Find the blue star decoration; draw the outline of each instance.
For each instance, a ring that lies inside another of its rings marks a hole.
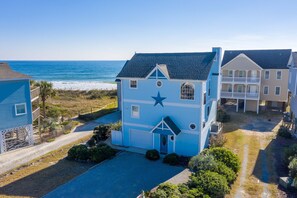
[[[155,101],[154,107],[155,106],[159,104],[163,107],[164,107],[163,104],[162,100],[163,101],[165,98],[166,100],[166,97],[162,97],[160,96],[160,92],[158,92],[158,95],[156,97],[152,96],[152,97]]]

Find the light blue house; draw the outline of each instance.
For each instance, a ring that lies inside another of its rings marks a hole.
[[[5,63],[0,63],[0,153],[15,149],[20,147],[33,144],[33,132],[32,123],[33,119],[32,110],[32,101],[39,97],[38,94],[31,101],[30,81],[30,77],[26,75],[11,70],[9,66]]]
[[[208,144],[211,129],[216,120],[216,113],[220,92],[219,86],[220,82],[221,48],[213,48],[212,52],[192,53],[137,53],[126,63],[117,77],[119,97],[120,109],[122,113],[122,131],[112,133],[112,143],[128,147],[133,147],[145,149],[156,149],[164,154],[171,153],[176,153],[180,155],[189,156],[198,155]]]
[[[297,52],[293,52],[292,55],[292,62],[290,66],[289,77],[289,89],[291,93],[291,97],[290,102],[291,112],[292,118],[294,125],[296,131],[297,129]]]

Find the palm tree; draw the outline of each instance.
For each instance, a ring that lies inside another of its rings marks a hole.
[[[42,81],[39,83],[40,89],[40,96],[42,101],[43,113],[44,119],[46,116],[45,107],[45,103],[48,97],[55,95],[55,90],[54,92],[52,83],[44,81]]]

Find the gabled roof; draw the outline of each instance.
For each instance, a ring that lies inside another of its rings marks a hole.
[[[4,80],[8,79],[6,80],[17,79],[30,79],[31,77],[27,75],[14,71],[13,71],[7,63],[0,63],[0,80]]]
[[[155,68],[157,64],[162,64],[161,69],[166,71],[171,79],[206,80],[210,71],[216,52],[206,52],[202,53],[136,53],[129,62],[128,60],[116,78],[144,78]]]
[[[152,130],[151,132],[161,134],[170,135],[174,135],[172,134],[178,135],[181,131],[177,126],[171,119],[168,115],[167,117],[163,118]]]
[[[177,135],[181,132],[181,131],[171,119],[168,115],[167,117],[166,117],[163,119],[164,121],[173,132]]]
[[[287,67],[291,54],[292,49],[279,49],[277,50],[226,50],[224,53],[223,61],[222,62],[222,66],[223,66],[236,57],[240,54],[244,54],[264,69],[288,69]]]

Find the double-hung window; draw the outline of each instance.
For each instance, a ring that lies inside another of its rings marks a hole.
[[[140,112],[140,107],[137,105],[132,105],[131,108],[131,117],[135,118],[139,118]]]
[[[270,74],[269,71],[265,71],[265,78],[266,80],[269,79]]]
[[[264,86],[263,93],[264,95],[268,95],[269,93],[269,87],[268,86]]]
[[[136,89],[137,87],[137,80],[130,80],[130,88],[132,88]]]
[[[277,71],[276,75],[276,79],[279,80],[281,80],[282,76],[282,72],[281,71]]]
[[[276,86],[278,87],[275,87],[275,95],[280,95],[281,90],[280,87]]]

